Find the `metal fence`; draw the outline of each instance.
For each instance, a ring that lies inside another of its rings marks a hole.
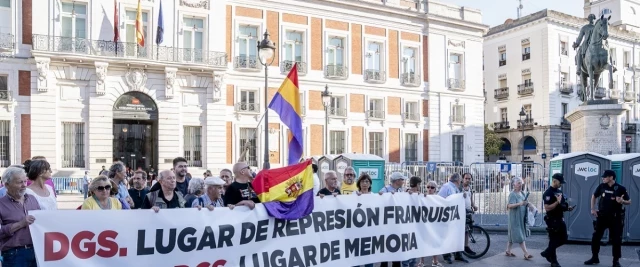
[[[59,177],[53,177],[52,180],[57,194],[64,193],[78,193],[81,191],[82,187],[82,178]]]
[[[524,182],[524,191],[529,193],[528,200],[538,211],[536,218],[536,226],[542,225],[544,213],[542,195],[548,186],[546,177],[547,171],[539,164],[527,163],[523,164],[517,163],[510,163],[508,172],[500,168],[505,164],[487,163],[475,163],[468,166],[462,166],[452,163],[443,163],[429,164],[421,162],[414,163],[387,163],[385,167],[385,184],[389,184],[390,174],[394,172],[402,172],[406,177],[419,176],[423,181],[419,192],[426,192],[426,182],[435,181],[439,187],[448,182],[448,178],[455,173],[461,174],[469,173],[473,176],[472,187],[475,204],[478,208],[473,220],[482,225],[492,225],[499,226],[508,224],[508,212],[507,207],[512,186],[513,178],[518,177],[522,178]],[[408,186],[408,178],[404,186]]]

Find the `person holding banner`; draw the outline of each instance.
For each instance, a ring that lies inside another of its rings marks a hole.
[[[148,193],[144,200],[142,209],[153,209],[157,213],[160,209],[164,209],[185,208],[186,202],[181,192],[177,190],[176,183],[176,174],[170,170],[164,170],[158,174],[158,182],[160,185],[160,190],[152,191]]]
[[[370,177],[367,173],[362,173],[356,183],[357,189],[356,191],[351,194],[355,194],[360,195],[365,194],[371,194],[371,187],[372,181]]]
[[[437,195],[437,183],[434,181],[429,181],[426,186],[427,190],[427,191],[426,195],[430,195],[433,196]],[[432,267],[443,267],[443,265],[438,261],[438,257],[439,256],[436,255],[432,256]]]
[[[34,196],[37,200],[42,210],[57,210],[57,202],[53,187],[49,186],[46,181],[51,179],[51,169],[49,163],[45,160],[28,160],[24,162],[24,169],[29,180],[34,182],[26,188],[26,193]]]
[[[382,188],[379,192],[380,194],[385,193],[405,192],[406,190],[403,188],[406,178],[402,173],[398,172],[393,172],[390,176],[390,184]]]
[[[27,214],[31,210],[41,210],[37,200],[33,195],[26,194],[26,184],[27,178],[23,169],[16,167],[8,167],[2,176],[8,194],[0,199],[0,248],[4,266],[36,267],[37,265],[33,243],[29,228],[29,226],[35,222],[35,217]]]
[[[223,188],[225,181],[218,177],[210,177],[204,181],[206,193],[194,200],[191,206],[198,208],[206,207],[211,209],[212,211],[214,207],[225,207],[222,197]],[[234,208],[231,204],[229,208]]]
[[[255,177],[255,173],[252,172],[250,166],[244,162],[239,162],[233,165],[233,172],[236,180],[228,186],[223,198],[224,203],[228,206],[246,206],[252,209],[255,207],[255,203],[261,203],[257,195],[251,185],[251,180]]]
[[[121,210],[122,206],[121,201],[115,197],[111,197],[111,192],[115,183],[112,183],[108,177],[102,175],[93,179],[88,188],[92,195],[86,199],[83,203],[81,207],[82,210]]]
[[[345,168],[344,175],[344,181],[340,189],[341,193],[341,195],[346,195],[351,194],[358,189],[356,185],[355,180],[356,175],[355,170],[352,166],[349,166]]]
[[[446,199],[448,196],[460,193],[459,189],[461,184],[462,177],[457,173],[453,173],[449,178],[449,182],[443,185],[439,190],[438,195]],[[454,252],[454,260],[468,263],[468,260],[462,257],[462,252]],[[451,255],[449,254],[443,254],[443,258],[447,263],[452,264]]]
[[[324,173],[325,183],[325,188],[320,189],[317,195],[318,196],[322,197],[330,195],[336,196],[341,194],[339,189],[337,187],[337,183],[338,178],[336,172],[331,170]]]

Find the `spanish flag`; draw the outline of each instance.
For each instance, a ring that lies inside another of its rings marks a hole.
[[[292,165],[298,163],[302,157],[303,149],[303,134],[301,114],[300,99],[298,81],[297,62],[292,68],[277,92],[273,97],[268,107],[276,112],[279,116],[282,122],[289,128],[288,141],[288,165]]]
[[[293,220],[302,218],[310,214],[314,210],[313,179],[313,172],[311,159],[298,164],[276,169],[264,170],[257,175],[252,184],[256,194],[265,207],[270,216],[279,219]]]
[[[138,3],[137,12],[135,24],[136,36],[136,41],[138,45],[144,47],[145,43],[144,33],[143,26],[142,18],[141,5],[140,0],[138,0]]]

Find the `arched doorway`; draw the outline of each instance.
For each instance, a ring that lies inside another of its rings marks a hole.
[[[524,138],[523,144],[525,152],[532,151],[535,153],[535,152],[537,148],[537,143],[533,137],[529,136],[528,136]]]
[[[123,94],[115,101],[113,108],[113,159],[122,161],[125,165],[133,170],[140,168],[147,171],[151,169],[157,170],[158,158],[157,148],[158,116],[158,110],[155,101],[147,95],[141,92],[134,91]]]

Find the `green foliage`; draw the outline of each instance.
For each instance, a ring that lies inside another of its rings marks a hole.
[[[484,129],[484,144],[485,156],[498,155],[500,154],[502,145],[504,144],[504,141],[492,130],[494,129],[489,128],[489,125],[485,124]]]

